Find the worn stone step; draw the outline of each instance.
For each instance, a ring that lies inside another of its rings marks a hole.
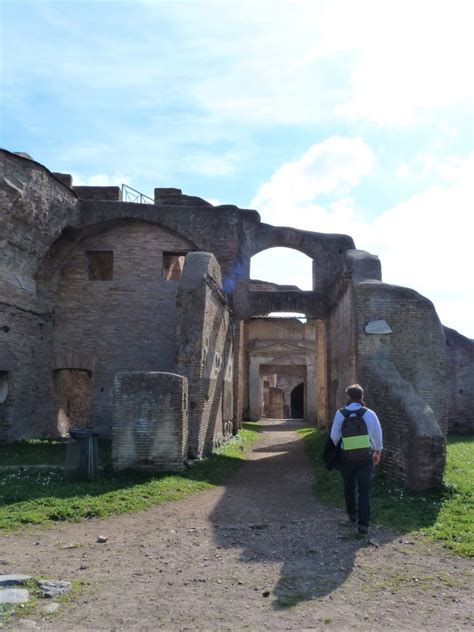
[[[29,594],[28,590],[24,589],[12,588],[8,588],[0,591],[0,604],[17,604],[26,603],[29,598]]]
[[[0,587],[7,587],[23,585],[32,578],[31,576],[22,574],[0,574]]]

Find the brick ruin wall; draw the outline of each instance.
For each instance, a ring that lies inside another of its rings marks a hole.
[[[73,192],[52,176],[45,168],[30,160],[2,152],[1,156],[2,166],[0,181],[0,233],[2,240],[0,251],[0,342],[16,360],[16,366],[12,370],[0,364],[0,370],[7,373],[9,394],[7,400],[1,407],[0,442],[23,437],[37,437],[51,433],[51,420],[54,416],[52,372],[53,361],[52,346],[53,327],[52,302],[37,291],[36,276],[41,262],[47,254],[51,244],[59,237],[65,225],[74,222],[78,215],[78,201]]]
[[[58,391],[53,380],[58,370],[83,371],[91,374],[93,423],[104,432],[110,431],[113,374],[118,370],[174,371],[176,352],[183,369],[187,358],[193,385],[194,421],[202,420],[204,432],[197,432],[196,452],[208,450],[229,434],[232,402],[235,431],[245,410],[248,367],[245,359],[246,331],[239,318],[249,318],[248,275],[251,254],[273,246],[293,247],[313,257],[318,288],[326,287],[332,308],[327,320],[317,320],[316,361],[318,411],[328,410],[330,420],[336,408],[344,403],[344,387],[356,379],[367,387],[369,404],[381,413],[386,440],[384,468],[413,487],[439,484],[444,459],[442,431],[473,432],[473,341],[441,326],[431,303],[411,290],[381,284],[378,257],[350,249],[352,240],[346,236],[321,235],[263,225],[256,212],[223,205],[217,209],[194,197],[174,195],[173,199],[158,200],[159,206],[121,203],[111,190],[79,191],[82,196],[93,195],[102,199],[78,200],[76,194],[37,163],[2,151],[3,170],[0,176],[0,357],[0,380],[8,385],[7,399],[0,406],[0,441],[57,433]],[[177,286],[162,284],[160,264],[162,251],[213,251],[222,270],[222,285],[213,266],[202,276],[205,280],[194,304],[190,286],[182,295],[184,308],[175,305]],[[84,289],[79,276],[84,273],[85,249],[114,250],[114,270],[124,274],[122,281],[88,281],[91,287]],[[363,329],[369,320],[385,318],[394,331],[389,335],[367,335]],[[129,243],[122,250],[120,229],[130,227],[140,245],[127,262]],[[187,325],[198,352],[197,359],[185,344]],[[71,290],[60,283],[58,296],[55,285],[62,273],[70,274]],[[109,312],[122,310],[125,326]],[[350,262],[342,271],[337,251]],[[203,335],[199,338],[195,320],[196,308]],[[331,251],[332,255],[317,261],[317,253]],[[230,312],[221,291],[225,291],[235,315]],[[231,364],[235,346],[235,372]],[[402,403],[397,393],[405,392]],[[326,413],[318,412],[320,422]]]
[[[327,327],[328,382],[328,397],[329,419],[332,420],[337,409],[345,405],[347,399],[345,395],[345,388],[356,380],[356,349],[353,316],[354,307],[350,285],[341,293],[339,299],[330,315]]]
[[[177,351],[176,330],[176,298],[179,282],[163,280],[163,251],[185,251],[190,248],[188,243],[159,227],[141,222],[127,222],[84,240],[77,247],[65,266],[57,291],[55,309],[54,350],[56,368],[68,368],[71,352],[94,365],[91,378],[92,398],[91,418],[94,429],[104,435],[110,435],[111,429],[113,382],[117,373],[127,371],[172,371]],[[87,251],[113,251],[113,280],[89,280]]]
[[[446,342],[446,348],[448,384],[448,391],[446,397],[446,415],[449,432],[468,434],[474,434],[474,342],[452,329],[444,327]]]
[[[188,429],[188,385],[185,377],[170,373],[160,372],[127,372],[117,374],[114,383],[114,395],[112,461],[115,469],[147,469],[159,471],[178,471],[183,469],[187,453]]]
[[[445,441],[443,433],[447,431],[445,403],[445,394],[440,387],[446,380],[446,361],[444,332],[431,302],[413,290],[378,282],[361,282],[353,286],[356,342],[357,346],[357,378],[367,390],[366,405],[375,409],[381,419],[384,433],[384,452],[382,466],[390,475],[404,481],[407,486],[413,489],[441,486],[445,460]],[[393,333],[386,334],[366,334],[367,323],[384,319]]]
[[[192,458],[197,458],[209,453],[232,434],[233,402],[233,343],[230,313],[223,293],[220,269],[213,255],[206,253],[192,253],[187,256],[177,300],[178,312],[178,353],[176,365],[176,372],[189,378],[189,453]]]

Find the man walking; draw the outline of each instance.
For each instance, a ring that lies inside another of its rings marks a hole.
[[[370,514],[370,489],[373,466],[380,462],[382,447],[382,429],[378,418],[375,412],[365,407],[363,399],[365,390],[358,384],[354,384],[345,389],[349,400],[345,408],[338,410],[335,415],[331,431],[331,439],[336,446],[342,438],[340,468],[344,484],[344,489],[346,508],[350,521],[358,524],[358,532],[363,535],[368,533]],[[358,502],[356,502],[356,485],[358,492]]]

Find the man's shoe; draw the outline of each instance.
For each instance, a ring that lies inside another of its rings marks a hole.
[[[357,522],[357,514],[349,514],[349,518],[350,522],[355,523]]]
[[[358,528],[358,533],[362,535],[367,535],[368,533],[368,527],[363,525],[359,525]]]

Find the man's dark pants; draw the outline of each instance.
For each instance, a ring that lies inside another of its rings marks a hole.
[[[341,456],[340,467],[341,474],[344,482],[344,489],[346,508],[348,514],[351,519],[357,516],[359,526],[365,527],[369,527],[370,509],[370,491],[373,467],[372,457],[370,456],[362,461],[350,460],[342,452]],[[356,503],[356,485],[358,492],[358,503]]]

